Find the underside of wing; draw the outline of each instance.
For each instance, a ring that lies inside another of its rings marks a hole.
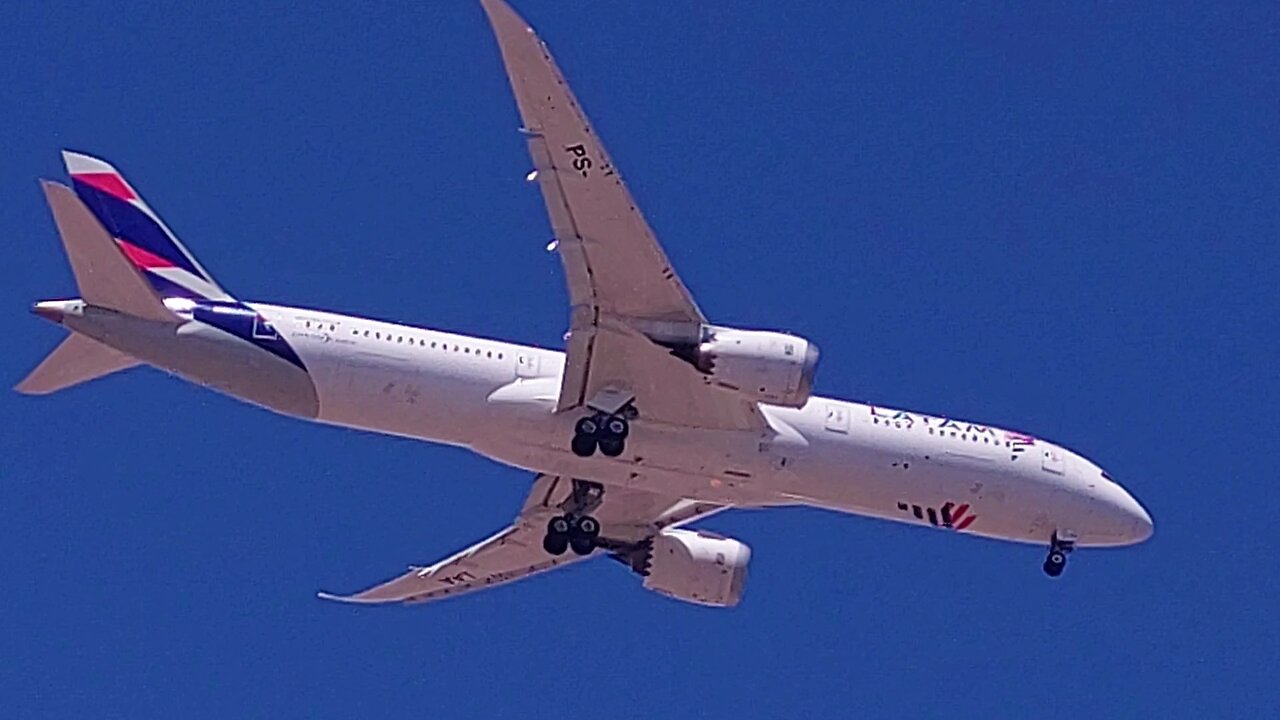
[[[640,545],[664,528],[682,524],[724,510],[726,506],[668,497],[644,491],[621,488],[610,488],[586,499],[601,527],[598,549],[590,555],[565,554],[552,556],[543,547],[542,542],[549,520],[584,500],[583,493],[595,493],[600,487],[556,476],[540,475],[536,480],[521,512],[514,523],[488,538],[433,565],[412,567],[405,573],[384,583],[351,595],[319,594],[323,599],[362,604],[411,603],[425,602],[497,586],[602,554],[621,556]]]
[[[767,426],[756,404],[729,390],[710,385],[705,376],[663,347],[636,331],[620,326],[586,327],[571,329],[565,372],[558,407],[562,410],[588,406],[612,412],[599,398],[633,398],[644,418],[657,423],[694,428],[730,430],[760,430]]]
[[[683,283],[679,279],[545,45],[522,18],[501,0],[481,0],[493,27],[520,112],[533,161],[567,275],[571,304],[611,315],[698,323],[704,319]]]
[[[663,342],[688,344],[701,336],[706,319],[669,261],[548,50],[529,25],[502,0],[481,0],[493,27],[523,123],[523,128],[566,275],[571,307],[566,369],[558,405],[560,412],[589,407],[599,411],[616,399],[633,399],[641,417],[666,424],[717,429],[766,429],[755,403],[711,386],[698,370],[671,357]]]

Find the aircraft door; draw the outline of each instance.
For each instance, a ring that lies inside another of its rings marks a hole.
[[[849,430],[849,412],[847,407],[843,405],[832,404],[828,404],[826,408],[825,423],[825,429],[832,432],[848,434]]]
[[[1065,453],[1060,449],[1046,444],[1042,449],[1042,469],[1047,472],[1060,475],[1065,474],[1066,464],[1066,460]]]
[[[529,352],[521,352],[517,354],[516,363],[516,372],[517,378],[533,378],[538,377],[539,371],[539,355]]]

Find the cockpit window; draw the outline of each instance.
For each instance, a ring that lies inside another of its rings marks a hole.
[[[1114,481],[1109,475],[1106,471],[1100,471],[1102,478],[1110,482],[1114,482]]]

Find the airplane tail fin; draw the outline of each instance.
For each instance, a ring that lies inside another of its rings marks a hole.
[[[73,334],[68,337],[51,353],[23,380],[15,388],[18,392],[34,395],[49,394],[102,376],[138,365],[140,361],[83,335]]]
[[[234,300],[200,264],[168,227],[115,168],[104,160],[82,153],[63,151],[63,158],[76,195],[114,240],[127,259],[143,276],[161,297],[182,297],[198,300],[230,301]]]
[[[176,318],[165,306],[159,295],[107,234],[92,214],[68,187],[51,181],[42,181],[42,185],[60,235],[77,284],[85,303],[111,309],[141,318],[165,322],[175,322]]]

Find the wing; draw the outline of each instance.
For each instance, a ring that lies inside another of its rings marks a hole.
[[[660,336],[684,342],[697,338],[706,319],[671,265],[548,50],[527,23],[502,0],[481,0],[494,30],[521,115],[537,182],[542,192],[565,271],[572,309],[567,361],[558,409],[563,411],[587,405],[610,411],[608,397],[623,403],[634,398],[647,419],[676,425],[728,429],[762,429],[766,426],[754,403],[723,389],[708,386],[700,372],[681,362],[665,362],[669,352],[651,339]]]
[[[413,567],[397,578],[349,596],[320,593],[321,598],[345,602],[368,604],[425,602],[501,585],[601,554],[599,549],[590,556],[566,555],[551,556],[541,546],[548,521],[581,499],[574,494],[582,485],[558,476],[540,475],[536,480],[521,512],[514,523],[486,539],[431,566]],[[591,513],[601,524],[601,545],[622,551],[643,542],[663,528],[689,522],[725,510],[726,506],[668,497],[635,489],[609,487]]]
[[[625,316],[695,322],[705,319],[674,271],[544,44],[520,16],[500,0],[481,0],[495,31],[520,111],[540,184],[568,277],[572,305],[596,307],[607,313]]]

